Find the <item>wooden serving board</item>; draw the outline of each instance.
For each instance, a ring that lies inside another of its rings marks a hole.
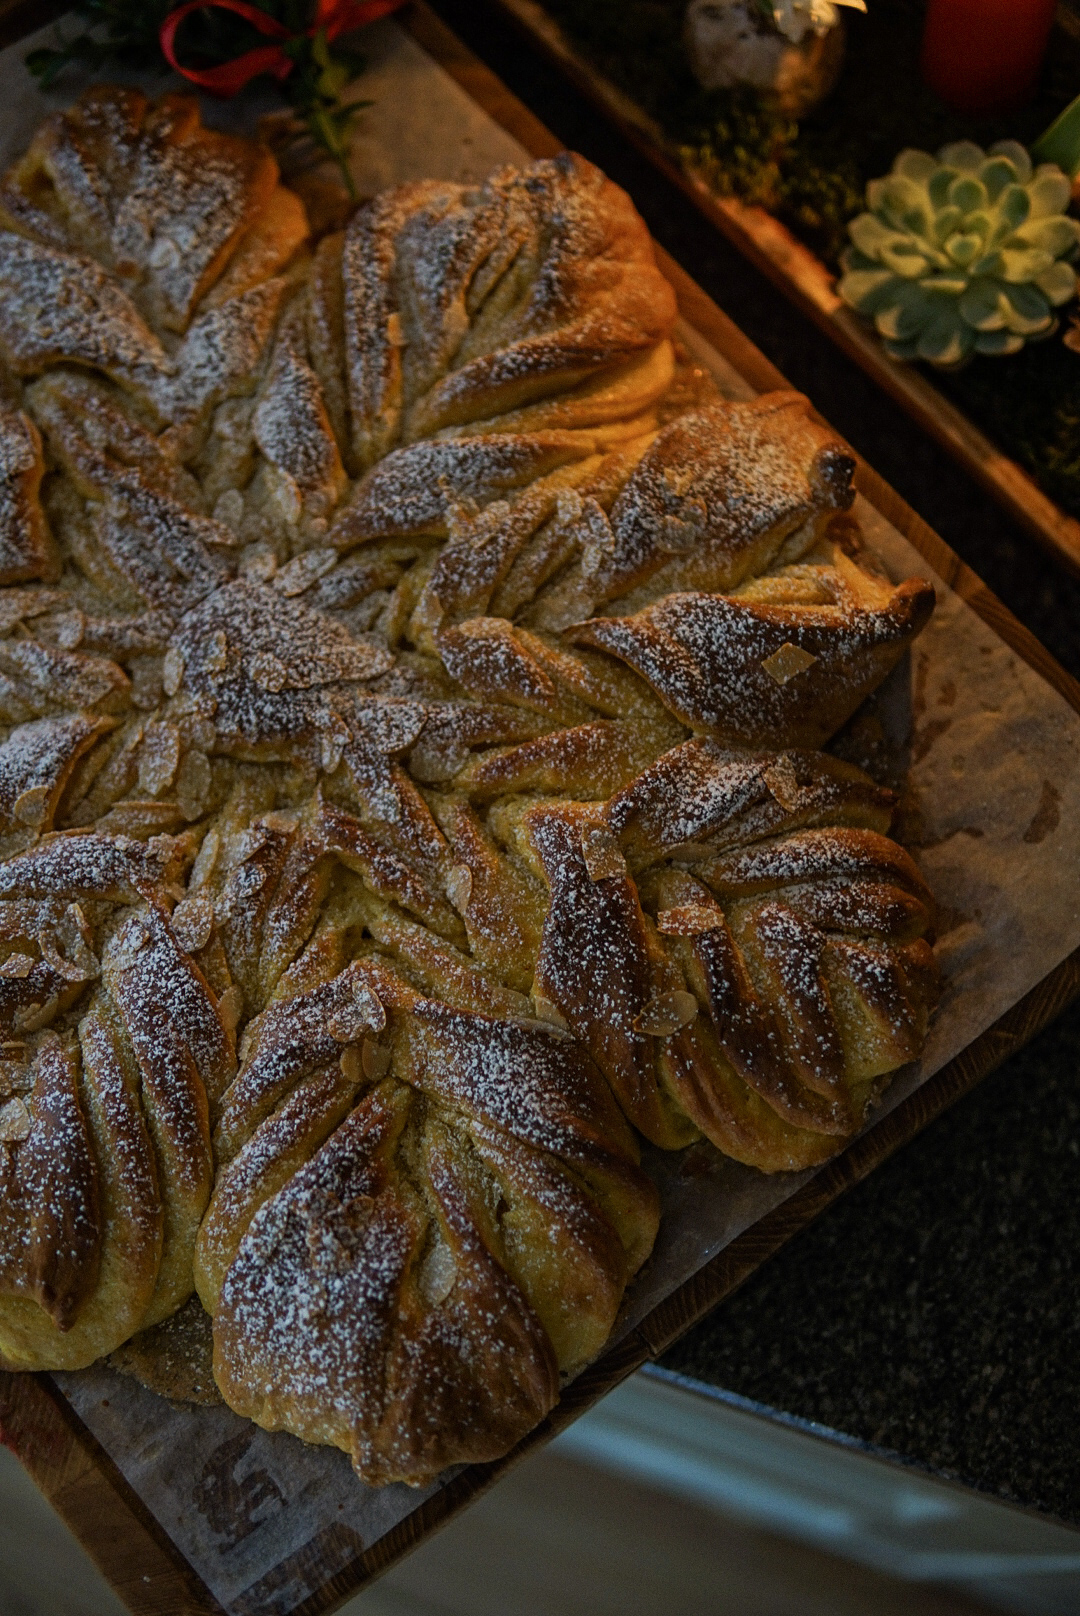
[[[466,1467],[379,1540],[367,1547],[344,1527],[329,1527],[245,1596],[243,1607],[255,1616],[315,1616],[354,1594],[496,1481],[505,1469],[555,1435],[626,1376],[662,1352],[843,1191],[860,1180],[1038,1032],[1080,992],[1080,947],[1064,959],[979,1037],[786,1201],[738,1237],[641,1320],[567,1389],[553,1413],[508,1456],[494,1465]],[[223,1608],[49,1377],[0,1373],[0,1439],[15,1452],[135,1616],[221,1616]],[[906,538],[1000,641],[1080,713],[1080,688],[930,529],[865,463],[858,461],[857,487],[879,514]],[[414,0],[398,15],[415,40],[491,118],[536,156],[554,154],[559,143],[439,21],[420,0]],[[667,254],[658,252],[660,264],[676,289],[683,317],[752,388],[761,391],[785,385],[781,375]],[[285,1591],[299,1586],[310,1590],[295,1598]]]
[[[681,189],[713,224],[922,427],[1036,539],[1074,572],[1080,573],[1080,523],[1051,500],[1019,464],[1006,455],[916,367],[890,360],[873,330],[837,296],[834,275],[786,226],[762,208],[716,194],[703,179],[684,169],[674,145],[660,127],[624,92],[584,59],[537,0],[492,0],[573,83],[670,180]]]

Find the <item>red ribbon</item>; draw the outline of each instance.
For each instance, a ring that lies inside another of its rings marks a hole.
[[[234,95],[256,76],[267,72],[283,82],[295,65],[282,45],[296,38],[313,37],[322,29],[329,41],[344,33],[358,29],[397,9],[404,0],[316,0],[314,24],[302,34],[290,34],[286,27],[247,0],[186,0],[165,17],[159,33],[161,49],[170,65],[190,81],[215,94],[226,97]],[[276,43],[254,48],[229,62],[203,70],[187,69],[180,64],[175,54],[175,36],[180,25],[191,13],[206,9],[221,9],[235,13],[251,23],[258,32]]]

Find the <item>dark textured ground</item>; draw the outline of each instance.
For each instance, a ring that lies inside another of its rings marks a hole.
[[[1080,1263],[1078,1259],[1080,1162],[1080,1007],[1074,1007],[1038,1039],[807,1229],[666,1356],[664,1366],[916,1460],[947,1475],[1068,1519],[1080,1520],[1080,1452],[1075,1439],[1080,1399]]]
[[[1080,1523],[1080,1256],[1080,1009],[1079,1005],[794,1241],[667,1356],[665,1364],[778,1410],[817,1421],[1004,1496]],[[748,264],[482,0],[433,0],[437,11],[565,142],[592,159],[629,190],[657,238],[856,447],[984,578],[1071,672],[1080,676],[1080,585],[1044,556],[964,474]]]

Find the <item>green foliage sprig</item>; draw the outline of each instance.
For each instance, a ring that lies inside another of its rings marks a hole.
[[[312,11],[308,0],[259,0],[259,8],[295,35],[281,47],[294,63],[293,71],[277,87],[295,114],[297,140],[304,140],[336,163],[351,196],[353,188],[347,165],[348,140],[353,119],[370,101],[343,102],[342,95],[364,70],[365,56],[338,39],[329,42],[323,29],[310,37],[305,31]],[[159,38],[161,26],[175,6],[175,0],[78,0],[72,12],[86,27],[51,48],[40,48],[28,54],[25,65],[47,90],[70,65],[97,70],[112,66],[164,74],[171,70],[162,53]],[[267,42],[247,21],[231,12],[209,9],[192,14],[183,24],[182,64],[201,69],[226,63]]]

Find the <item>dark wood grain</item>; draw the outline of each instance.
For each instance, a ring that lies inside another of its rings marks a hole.
[[[1035,1035],[1080,992],[1080,949],[934,1077],[827,1165],[800,1191],[740,1237],[649,1314],[644,1322],[567,1388],[554,1412],[499,1463],[468,1468],[298,1606],[292,1616],[320,1616],[355,1594],[494,1484],[511,1467],[536,1450],[728,1296],[776,1250]],[[220,1607],[47,1377],[0,1374],[0,1439],[13,1449],[135,1616],[220,1616]],[[1001,638],[1080,713],[1080,688],[958,557],[858,455],[859,489]],[[398,16],[415,38],[491,117],[537,157],[560,150],[555,137],[420,0],[413,0]],[[675,287],[683,316],[759,391],[787,385],[782,375],[682,269],[658,247],[658,262]],[[0,2],[0,41],[7,18],[27,8]],[[288,1584],[292,1562],[277,1567],[278,1586]]]
[[[47,1376],[0,1372],[0,1442],[13,1451],[134,1616],[223,1616],[220,1607]]]
[[[658,125],[626,95],[581,57],[537,0],[491,0],[516,25],[530,44],[548,58],[671,183],[687,195],[695,205],[770,281],[822,330],[996,499],[1027,532],[1074,573],[1080,573],[1080,524],[1045,494],[1019,464],[1005,454],[916,367],[891,362],[872,328],[839,298],[831,272],[781,222],[761,208],[713,192],[704,180],[686,171]]]

